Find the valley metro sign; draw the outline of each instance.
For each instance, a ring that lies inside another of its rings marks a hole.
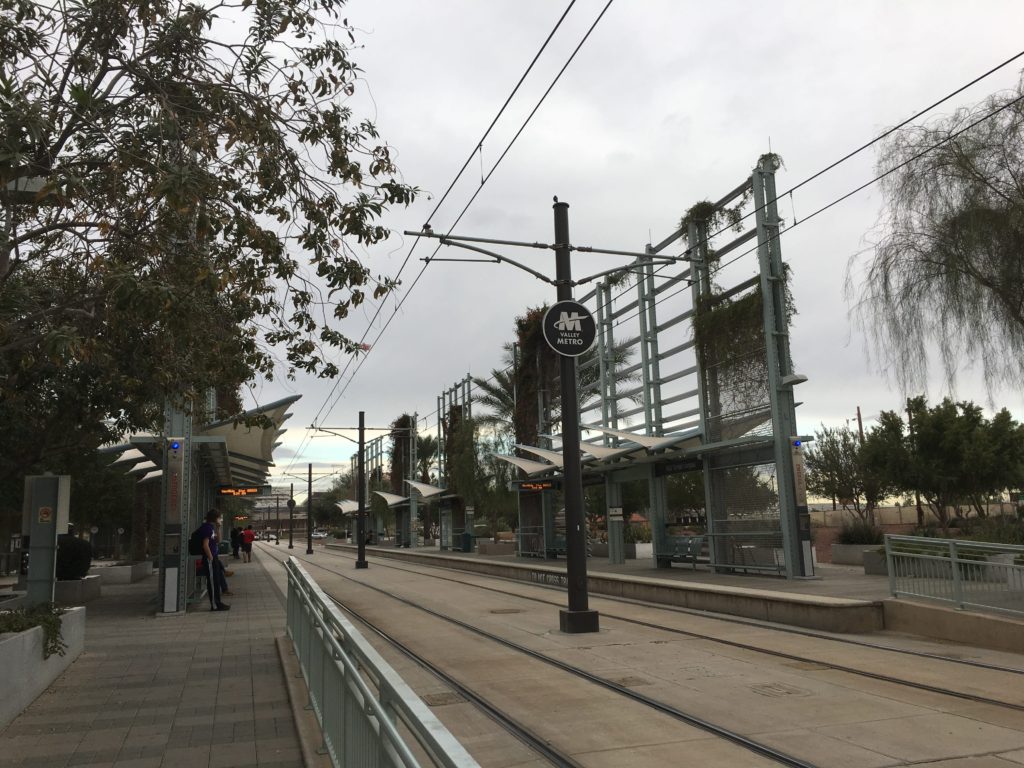
[[[542,327],[545,340],[554,351],[564,356],[577,357],[588,351],[593,345],[596,339],[596,324],[592,315],[582,304],[569,300],[562,300],[551,306],[543,318]]]

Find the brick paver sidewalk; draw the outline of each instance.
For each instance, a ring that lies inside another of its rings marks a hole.
[[[285,610],[282,597],[258,561],[246,564],[227,558],[234,575],[230,580],[230,612],[209,612],[208,602],[195,606],[184,616],[156,617],[157,575],[131,585],[104,586],[101,598],[87,604],[85,651],[59,679],[0,734],[0,766],[114,766],[118,768],[273,766],[303,766],[303,761],[275,638],[285,632]]]

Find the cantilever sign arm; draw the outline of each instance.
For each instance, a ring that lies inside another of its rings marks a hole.
[[[540,272],[509,258],[481,248],[463,243],[453,241],[442,235],[438,235],[433,233],[404,231],[404,234],[408,235],[434,238],[439,240],[441,244],[461,248],[489,256],[494,259],[496,263],[505,263],[518,268],[549,284],[555,285],[555,281]]]

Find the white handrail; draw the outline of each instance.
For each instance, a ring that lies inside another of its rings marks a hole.
[[[391,768],[418,768],[422,765],[415,753],[423,754],[431,765],[443,768],[479,768],[478,764],[397,673],[364,638],[294,557],[286,562],[288,578],[288,632],[294,644],[310,696],[310,703],[320,723],[326,749],[334,765],[349,768],[380,766]],[[398,726],[399,721],[412,735],[416,744],[407,744]]]

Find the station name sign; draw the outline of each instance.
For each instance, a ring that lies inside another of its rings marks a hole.
[[[264,496],[270,493],[271,486],[267,485],[261,485],[259,486],[232,486],[234,487],[223,486],[218,489],[218,494],[224,496],[244,497],[253,496]]]
[[[596,323],[591,313],[580,303],[568,299],[553,304],[543,317],[542,328],[544,337],[549,346],[556,352],[564,356],[575,357],[582,355],[592,347],[596,339]]]

